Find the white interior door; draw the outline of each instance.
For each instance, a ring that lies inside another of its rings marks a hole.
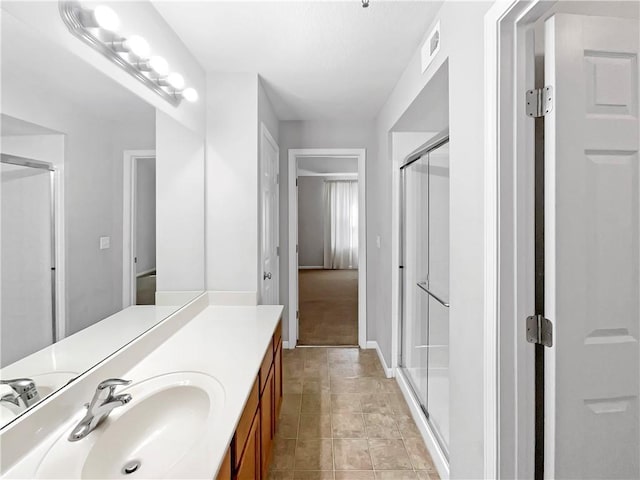
[[[260,183],[261,195],[261,262],[262,272],[261,277],[260,304],[279,304],[278,288],[279,282],[279,266],[278,251],[279,225],[278,216],[279,202],[278,175],[279,149],[276,142],[263,125],[261,129],[261,179]]]
[[[638,54],[639,33],[637,20],[557,14],[546,21],[545,84],[553,86],[553,110],[545,119],[545,314],[554,324],[554,346],[546,354],[545,405],[545,477],[550,478],[640,478],[640,421],[638,405],[640,375],[639,338],[640,308],[639,254],[640,193],[639,189]]]

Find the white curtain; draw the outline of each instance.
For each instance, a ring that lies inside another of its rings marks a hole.
[[[324,246],[324,269],[358,269],[358,181],[352,181],[326,181],[324,191],[324,233],[325,237]]]

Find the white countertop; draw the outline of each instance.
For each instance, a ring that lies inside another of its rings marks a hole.
[[[253,386],[267,348],[271,346],[271,338],[284,310],[282,306],[239,307],[235,306],[209,306],[122,376],[137,383],[149,378],[164,374],[183,371],[198,372],[214,377],[222,384],[225,396],[221,414],[217,418],[215,428],[210,429],[208,434],[192,448],[186,458],[180,461],[180,472],[173,471],[173,476],[179,474],[180,478],[214,478],[231,441],[248,396]],[[75,416],[7,471],[3,478],[33,478],[43,455],[61,434],[66,436],[77,420]]]

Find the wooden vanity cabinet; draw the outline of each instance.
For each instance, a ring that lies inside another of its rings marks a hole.
[[[216,480],[231,480],[232,476],[231,459],[231,453],[229,448],[225,455],[225,457],[216,477]]]
[[[236,430],[228,455],[225,459],[216,480],[266,480],[276,431],[278,417],[283,394],[282,377],[282,351],[281,322],[276,329],[269,347],[266,351],[257,377],[244,409]],[[225,468],[228,460],[230,472]]]
[[[251,428],[248,436],[246,445],[235,476],[236,480],[257,480],[261,478],[261,463],[260,412],[258,409],[255,414]]]

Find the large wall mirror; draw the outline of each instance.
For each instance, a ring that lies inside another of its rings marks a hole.
[[[162,320],[199,294],[204,288],[204,143],[202,138],[156,109],[74,54],[54,44],[11,14],[11,2],[3,2],[1,20],[1,104],[0,265],[0,428]],[[190,242],[180,241],[179,234],[189,234]],[[35,384],[35,391],[25,395],[30,383]]]

